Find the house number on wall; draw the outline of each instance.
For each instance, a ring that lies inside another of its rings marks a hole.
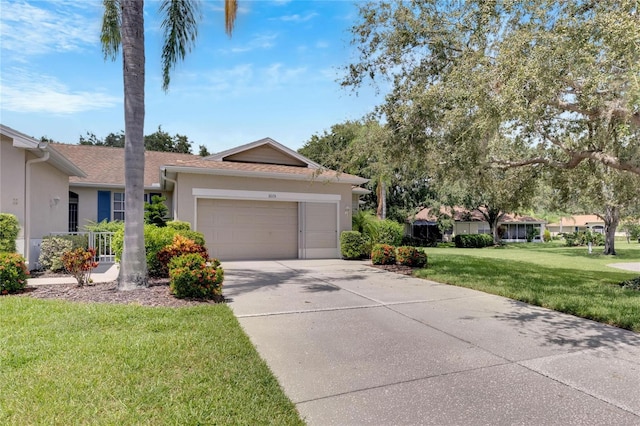
[[[268,198],[270,199],[274,199],[277,198],[276,195],[277,194],[268,194]]]

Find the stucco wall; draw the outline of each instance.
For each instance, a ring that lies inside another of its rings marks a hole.
[[[14,148],[12,139],[2,135],[0,146],[0,211],[4,213],[9,213],[14,215],[18,218],[21,228],[19,238],[23,238],[25,203],[24,195],[25,175],[24,171],[25,163],[25,150]]]
[[[68,176],[46,162],[35,163],[30,166],[31,170],[31,189],[30,218],[31,222],[30,239],[38,239],[52,232],[64,232],[68,230]],[[28,159],[35,158],[28,154]]]
[[[341,211],[339,231],[351,230],[352,193],[350,184],[325,183],[318,181],[299,181],[259,178],[255,178],[179,173],[177,180],[177,211],[179,220],[188,221],[194,225],[195,211],[195,204],[192,188],[222,189],[231,190],[287,192],[300,193],[336,194],[341,196],[339,211]],[[348,210],[348,214],[344,213]]]

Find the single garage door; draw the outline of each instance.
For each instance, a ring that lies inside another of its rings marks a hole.
[[[198,199],[197,230],[203,233],[210,255],[221,260],[284,259],[293,259],[298,257],[298,202],[282,202],[206,199]]]

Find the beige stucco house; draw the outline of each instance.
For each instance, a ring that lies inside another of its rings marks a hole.
[[[145,156],[145,198],[149,199],[155,194],[166,196],[171,218],[191,223],[192,228],[203,233],[211,255],[222,260],[314,258],[340,258],[339,232],[351,229],[351,216],[363,191],[359,186],[368,180],[355,176],[328,170],[268,137],[261,140],[204,158],[193,155],[146,151]],[[124,219],[124,153],[123,149],[94,146],[54,144],[55,149],[85,171],[87,175],[70,175],[69,180],[69,231],[79,230],[88,221]]]
[[[559,222],[549,223],[547,228],[553,236],[564,233],[569,233],[581,231],[588,231],[600,233],[604,234],[605,223],[603,219],[596,215],[583,215],[574,215],[560,218]],[[624,231],[620,228],[617,228],[615,235],[621,237],[626,235]]]
[[[453,219],[453,226],[444,236],[439,235],[439,239],[449,240],[456,235],[463,234],[491,234],[490,226],[480,211],[474,210],[470,211],[461,207],[448,208],[442,206],[441,213],[445,214]],[[507,242],[527,242],[527,236],[533,233],[541,236],[544,232],[546,221],[528,216],[512,214],[504,214],[498,224],[502,229],[502,241]],[[438,233],[437,224],[437,218],[429,208],[424,208],[408,220],[406,233],[411,236],[418,237],[429,232]]]
[[[39,252],[39,247],[42,237],[52,232],[64,232],[68,230],[69,179],[75,177],[82,178],[86,176],[80,168],[61,153],[51,144],[43,143],[4,125],[0,125],[0,212],[14,214],[20,223],[20,233],[16,242],[18,252],[24,256],[30,266],[35,265]]]

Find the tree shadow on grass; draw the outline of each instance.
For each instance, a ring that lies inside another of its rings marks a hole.
[[[542,337],[549,346],[561,347],[578,350],[600,348],[605,348],[615,350],[620,350],[622,345],[640,347],[640,335],[631,331],[576,317],[528,305],[519,301],[509,300],[512,308],[508,312],[496,315],[495,318],[507,322],[529,334],[534,333]]]
[[[603,322],[631,330],[640,330],[640,292],[621,290],[616,284],[629,278],[629,273],[593,271],[564,268],[549,267],[518,261],[448,255],[446,256],[433,256],[430,268],[419,273],[424,278],[474,289],[581,317]]]

